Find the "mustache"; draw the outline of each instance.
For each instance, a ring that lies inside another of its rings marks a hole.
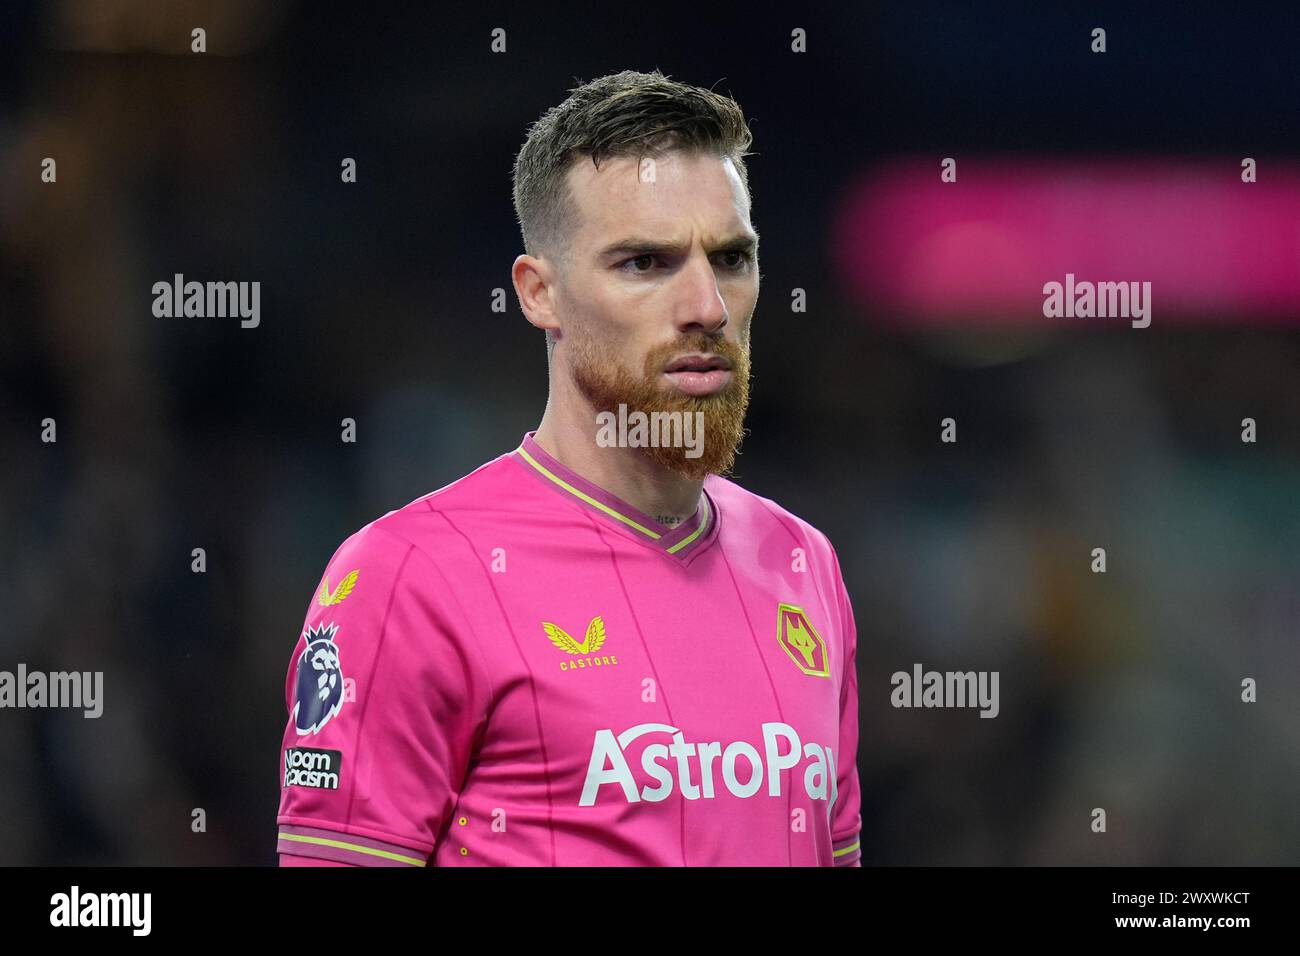
[[[734,369],[740,367],[747,354],[741,345],[721,337],[700,332],[686,335],[672,342],[652,349],[646,356],[645,369],[647,376],[657,375],[671,358],[686,353],[698,353],[706,355],[716,355],[729,359]]]
[[[624,364],[614,346],[598,339],[578,338],[570,342],[570,372],[578,391],[594,411],[615,413],[621,407],[651,415],[660,412],[703,413],[703,455],[687,459],[685,447],[650,447],[640,449],[645,456],[681,476],[696,479],[712,474],[729,474],[744,434],[743,421],[749,398],[749,336],[744,333],[738,342],[699,330],[680,335],[669,343],[648,349],[643,375],[637,373],[635,363]],[[664,388],[660,378],[669,361],[685,353],[719,356],[730,361],[732,380],[720,391],[706,396],[692,396]]]

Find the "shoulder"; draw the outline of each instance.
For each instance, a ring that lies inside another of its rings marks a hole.
[[[834,557],[834,549],[827,535],[809,522],[771,499],[750,491],[730,479],[715,475],[706,479],[705,488],[717,504],[724,526],[741,534],[756,537],[773,533],[784,533],[798,546]]]
[[[507,453],[483,464],[465,476],[372,520],[345,538],[330,563],[332,567],[342,556],[365,557],[390,566],[416,553],[434,564],[439,564],[438,557],[460,542],[460,516],[491,509],[497,503],[503,501],[511,485],[513,465]]]
[[[502,455],[457,480],[374,519],[348,535],[330,557],[308,603],[307,626],[336,626],[353,638],[353,644],[373,642],[376,649],[386,640],[390,657],[395,647],[427,656],[435,645],[449,645],[461,634],[470,635],[474,616],[464,600],[484,570],[459,529],[472,511],[491,510],[500,496],[501,471],[519,467]],[[434,633],[444,635],[448,640],[433,640]]]

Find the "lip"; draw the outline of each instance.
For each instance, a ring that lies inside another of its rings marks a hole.
[[[720,391],[731,382],[732,372],[728,369],[716,368],[708,371],[690,371],[686,370],[665,372],[665,376],[679,389],[686,394],[696,397],[708,396]]]
[[[720,370],[729,371],[732,367],[729,359],[722,355],[715,353],[689,353],[684,355],[676,357],[665,366],[665,373],[673,373],[685,371],[699,371]]]

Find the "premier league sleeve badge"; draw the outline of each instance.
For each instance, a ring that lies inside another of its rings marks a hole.
[[[299,735],[316,734],[335,716],[340,712],[344,699],[339,647],[334,640],[339,625],[330,623],[312,627],[302,634],[307,643],[297,663],[296,700],[293,710],[296,731]]]

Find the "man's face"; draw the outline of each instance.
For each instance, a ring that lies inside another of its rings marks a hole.
[[[579,215],[555,295],[562,324],[553,355],[596,412],[655,412],[703,413],[703,453],[697,458],[686,457],[687,448],[644,447],[643,452],[685,477],[699,478],[730,469],[743,432],[743,418],[748,402],[750,321],[759,291],[757,236],[750,223],[748,198],[737,171],[729,159],[674,151],[655,158],[618,157],[602,162],[598,171],[587,158],[568,170],[569,193]]]

